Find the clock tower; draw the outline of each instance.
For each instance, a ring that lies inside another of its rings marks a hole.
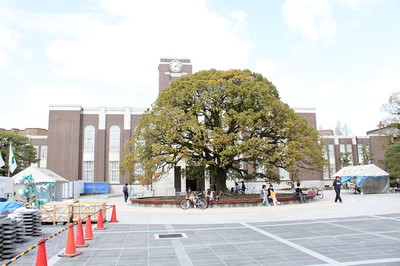
[[[192,75],[192,65],[189,58],[161,58],[158,69],[159,71],[159,93],[165,88],[169,87],[170,83],[180,77],[184,75]]]

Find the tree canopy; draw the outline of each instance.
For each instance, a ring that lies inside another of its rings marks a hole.
[[[386,112],[388,115],[386,118],[379,122],[378,126],[381,128],[388,127],[400,128],[400,91],[399,91],[392,93],[387,102],[382,106],[382,110]]]
[[[386,149],[385,153],[385,157],[383,160],[384,163],[387,168],[389,173],[391,177],[400,178],[400,141],[397,141],[394,143]]]
[[[212,180],[215,181],[218,190],[226,190],[226,179],[233,173],[244,178],[253,178],[256,174],[244,170],[241,166],[244,162],[252,165],[254,169],[261,167],[265,171],[256,175],[269,179],[276,179],[276,167],[285,169],[290,172],[294,172],[301,168],[320,170],[325,163],[322,153],[322,146],[319,141],[318,132],[312,127],[308,126],[306,120],[298,115],[286,104],[281,101],[277,90],[274,85],[261,75],[247,70],[218,71],[213,69],[199,72],[189,76],[184,76],[171,83],[170,87],[163,90],[154,105],[142,117],[128,146],[133,150],[124,154],[123,163],[121,167],[122,172],[128,171],[132,178],[147,182],[157,180],[161,177],[181,160],[199,166],[204,166]],[[135,175],[134,168],[140,164],[144,171]]]
[[[14,154],[16,160],[17,166],[15,170],[12,174],[14,175],[31,165],[31,163],[35,163],[39,161],[37,158],[37,154],[35,148],[31,145],[28,137],[19,135],[11,132],[0,132],[0,151],[3,158],[6,164],[4,167],[0,168],[0,176],[8,176],[8,163],[9,159],[10,143],[12,143],[13,154]]]

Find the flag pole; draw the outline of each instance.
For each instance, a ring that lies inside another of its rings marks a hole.
[[[10,160],[11,152],[12,146],[11,148],[12,143],[10,140],[10,149],[9,153],[8,168],[8,177],[10,177]]]

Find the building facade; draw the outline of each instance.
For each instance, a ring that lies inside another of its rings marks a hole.
[[[35,148],[37,154],[37,158],[41,160],[40,161],[32,165],[34,166],[43,168],[47,168],[47,138],[48,132],[46,129],[38,128],[30,128],[22,129],[24,130],[14,128],[10,130],[5,130],[7,129],[0,128],[0,132],[11,132],[19,135],[28,137],[32,146]]]
[[[47,136],[32,136],[31,141],[38,151],[38,155],[41,160],[38,164],[39,167],[45,167],[71,181],[82,180],[86,182],[109,182],[112,192],[120,192],[123,184],[130,183],[128,174],[122,175],[119,171],[119,166],[125,149],[124,145],[131,137],[145,109],[130,107],[85,107],[78,105],[51,105],[49,112],[49,127]],[[372,130],[367,136],[360,137],[352,136],[334,136],[331,130],[320,131],[321,138],[327,147],[325,156],[330,165],[320,172],[302,171],[299,177],[304,186],[320,185],[330,185],[332,181],[332,175],[342,167],[341,159],[345,154],[349,160],[349,165],[356,165],[373,163],[384,169],[383,165],[378,162],[384,157],[384,152],[388,138]],[[132,184],[136,192],[145,195],[173,195],[177,192],[185,191],[189,183],[181,175],[181,169],[185,167],[184,161],[159,182],[146,186],[142,186],[138,183]],[[159,92],[168,87],[171,82],[184,75],[191,75],[193,69],[189,58],[161,58],[158,68],[159,72]],[[297,114],[304,118],[310,126],[317,128],[316,110],[312,108],[293,108]],[[287,187],[291,180],[291,174],[283,170],[279,170],[282,182],[277,187]],[[265,180],[253,180],[247,185],[259,188]],[[251,165],[243,165],[243,168],[250,171],[254,170],[258,171],[263,169],[251,169]],[[206,181],[201,187],[207,188],[211,185]],[[143,170],[138,166],[134,169],[138,173]],[[229,183],[228,188],[233,184]]]

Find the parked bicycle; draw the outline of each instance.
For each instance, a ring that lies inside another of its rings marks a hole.
[[[256,193],[256,188],[254,187],[248,187],[250,188],[246,188],[245,194],[256,194],[257,192]]]
[[[321,190],[315,186],[312,188],[311,187],[311,191],[315,192],[314,193],[314,196],[316,196],[320,199],[322,199],[324,196],[322,190]]]
[[[203,197],[196,194],[195,193],[194,197],[188,197],[180,201],[180,208],[184,209],[184,210],[188,209],[193,205],[194,208],[198,208],[202,210],[206,209],[208,206],[207,200]]]

